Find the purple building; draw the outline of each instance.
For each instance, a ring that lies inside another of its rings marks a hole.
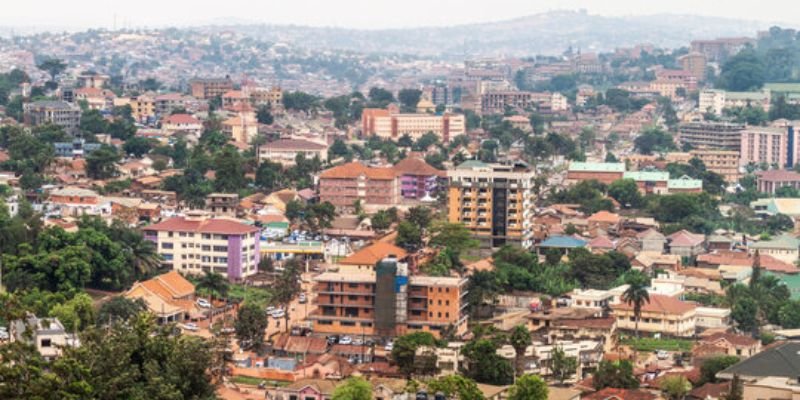
[[[445,172],[437,169],[428,164],[422,159],[414,157],[409,157],[402,160],[394,166],[400,181],[401,196],[406,199],[413,199],[418,200],[427,197],[435,197],[440,189],[441,183],[446,177]]]

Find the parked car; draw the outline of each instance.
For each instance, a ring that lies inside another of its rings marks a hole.
[[[385,351],[390,352],[393,350],[393,341],[392,343],[391,341],[387,343],[384,348]]]
[[[339,340],[339,344],[348,345],[352,344],[353,341],[351,337],[347,336],[342,336]]]
[[[282,309],[275,309],[271,314],[272,317],[276,319],[283,318],[285,315],[285,311]]]
[[[204,308],[211,308],[212,305],[211,304],[207,299],[202,298],[198,298],[196,301],[196,303],[199,307]]]
[[[265,310],[267,314],[272,314],[272,313],[276,308],[277,307],[271,306],[267,306]]]
[[[199,329],[198,325],[190,322],[191,323],[184,323],[182,326],[183,329],[190,331],[198,331]]]
[[[331,335],[326,338],[329,345],[337,344],[339,341],[339,337],[336,335]]]
[[[358,338],[357,338],[353,340],[352,344],[356,346],[362,346],[364,343],[362,339]]]
[[[661,360],[665,360],[669,358],[669,354],[667,351],[663,350],[657,350],[656,354],[658,359]]]
[[[304,293],[300,293],[300,294],[298,297],[298,302],[301,304],[306,303],[307,299],[306,294]]]

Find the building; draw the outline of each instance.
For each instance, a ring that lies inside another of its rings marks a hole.
[[[77,327],[71,327],[65,328],[61,322],[56,318],[39,318],[29,313],[25,320],[18,320],[12,321],[9,327],[9,337],[11,341],[27,342],[35,346],[40,355],[47,360],[52,360],[58,357],[62,354],[62,348],[68,346],[79,346],[80,342],[76,334],[67,333],[77,331]]]
[[[723,122],[690,122],[679,125],[679,141],[682,146],[687,144],[696,149],[709,149],[735,151],[740,152],[742,139],[741,132],[747,127],[743,124],[738,124]]]
[[[319,196],[321,202],[329,202],[340,209],[352,208],[356,201],[360,201],[363,206],[386,208],[396,205],[400,198],[400,187],[396,172],[393,168],[381,168],[369,167],[357,162],[351,162],[346,164],[334,167],[321,172],[319,176]]]
[[[751,357],[761,352],[762,348],[761,341],[745,335],[741,335],[727,332],[719,332],[709,336],[703,337],[699,340],[700,344],[708,345],[712,345],[720,348],[725,349],[727,355],[743,358]]]
[[[166,267],[183,273],[198,274],[213,272],[219,273],[231,280],[240,280],[256,273],[260,257],[260,236],[258,228],[228,219],[209,218],[204,212],[189,213],[184,217],[174,217],[143,228],[145,239],[150,240],[156,244],[158,253],[162,256],[162,264]]]
[[[203,99],[210,99],[219,96],[221,96],[227,92],[233,90],[233,81],[228,77],[223,78],[216,78],[194,79],[190,81],[191,95],[196,98]]]
[[[732,322],[730,315],[732,310],[725,308],[697,307],[696,312],[696,325],[698,329],[726,329],[730,327]]]
[[[787,170],[769,170],[767,171],[760,171],[756,172],[756,187],[759,192],[774,195],[779,188],[784,187],[788,187],[796,190],[800,190],[800,173]]]
[[[77,77],[77,87],[82,88],[103,89],[110,80],[109,75],[93,73],[83,73]]]
[[[754,254],[757,250],[761,256],[768,255],[786,263],[795,264],[800,256],[800,239],[790,235],[786,234],[767,240],[763,240],[755,242],[748,242],[747,246],[749,254]]]
[[[339,272],[326,272],[314,277],[317,309],[307,317],[313,321],[315,333],[358,335],[373,337],[392,337],[412,332],[425,331],[440,337],[445,329],[452,326],[458,336],[467,332],[466,293],[467,279],[454,277],[409,276],[407,265],[392,257],[387,257],[377,263],[373,271],[363,270],[359,272],[345,269]]]
[[[641,332],[682,337],[689,337],[695,335],[696,321],[696,305],[681,301],[674,297],[656,294],[651,294],[648,302],[643,305],[638,327]],[[618,329],[633,331],[637,325],[633,310],[633,305],[623,302],[610,306],[617,321]]]
[[[275,141],[266,143],[258,146],[258,157],[261,162],[267,161],[276,162],[286,166],[294,166],[298,155],[309,160],[317,158],[323,163],[328,160],[328,148],[327,144],[309,140],[288,138],[283,138]]]
[[[444,142],[449,142],[452,138],[465,134],[466,130],[465,116],[458,114],[452,114],[436,115],[424,113],[412,114],[398,113],[393,110],[375,109],[365,109],[362,113],[362,134],[369,136],[377,136],[384,139],[396,140],[405,135],[409,135],[412,139],[416,140],[427,133],[431,132],[438,136]]]
[[[167,116],[178,110],[185,110],[187,106],[187,99],[182,95],[178,93],[168,93],[159,95],[154,98],[155,108],[156,114],[159,116]]]
[[[704,55],[708,61],[720,64],[725,62],[727,58],[737,54],[741,50],[748,46],[754,46],[757,44],[756,39],[745,37],[735,37],[733,38],[721,38],[705,40],[694,40],[691,42],[690,53],[699,53]]]
[[[573,184],[581,181],[590,180],[595,180],[607,185],[624,177],[626,167],[624,163],[603,163],[581,162],[571,162],[567,173],[566,180],[567,184]]]
[[[705,236],[702,234],[695,234],[685,230],[681,230],[668,236],[667,235],[669,249],[671,254],[687,257],[695,256],[705,252]]]
[[[683,70],[688,72],[699,82],[705,81],[707,64],[705,55],[699,52],[691,52],[678,58],[678,62]]]
[[[507,108],[519,110],[530,110],[535,108],[545,111],[557,112],[568,109],[568,103],[566,97],[559,93],[518,91],[492,91],[481,94],[481,112],[484,114],[501,114],[505,112]]]
[[[788,132],[786,128],[770,127],[761,127],[751,126],[741,132],[740,163],[744,165],[751,163],[760,164],[765,164],[778,167],[782,167],[787,165],[787,158],[789,146],[788,141]]]
[[[239,115],[229,118],[222,122],[222,132],[234,141],[240,143],[250,143],[250,140],[258,135],[258,124],[253,113],[240,113]]]
[[[535,194],[533,190],[535,174],[527,165],[521,163],[513,164],[489,164],[474,160],[470,160],[446,172],[449,180],[448,199],[448,220],[452,223],[463,223],[481,243],[484,248],[500,247],[506,244],[513,244],[527,248],[532,245],[532,224]]]
[[[719,116],[721,116],[725,107],[725,98],[726,92],[723,90],[706,89],[699,92],[698,107],[699,111],[703,113],[710,113]]]
[[[267,88],[257,87],[255,88],[248,88],[247,91],[250,96],[250,100],[253,105],[258,107],[263,106],[268,106],[273,113],[283,109],[283,90],[279,87],[275,87]]]
[[[203,129],[203,126],[201,121],[189,114],[172,114],[164,118],[162,122],[162,130],[170,135],[180,132],[186,132],[195,135],[199,137]]]
[[[67,134],[74,135],[79,133],[81,115],[81,111],[79,107],[64,101],[41,100],[30,103],[24,104],[24,122],[29,125],[34,126],[49,124],[53,124],[62,127]]]
[[[655,229],[651,228],[636,235],[641,245],[641,252],[654,252],[661,254],[665,250],[667,239],[662,233]]]
[[[210,193],[205,200],[205,211],[209,213],[209,215],[216,217],[236,217],[239,204],[239,195],[236,193]]]
[[[103,214],[103,206],[101,197],[95,192],[91,190],[75,187],[66,187],[57,189],[51,191],[45,203],[46,214],[67,217],[79,217],[83,215],[98,215]],[[106,210],[107,214],[111,210]]]
[[[53,145],[56,157],[75,158],[83,158],[102,147],[102,143],[86,143],[85,139],[77,138],[70,142],[55,142]]]
[[[194,303],[195,297],[195,286],[176,271],[171,271],[145,281],[137,282],[123,295],[127,298],[133,300],[140,299],[144,302],[148,310],[155,315],[159,324],[164,324],[174,322],[180,322],[191,318],[192,314],[197,315],[197,310]]]
[[[726,182],[733,183],[738,182],[741,176],[739,168],[740,154],[738,150],[693,149],[689,152],[692,157],[701,160],[709,171],[716,173],[722,176]]]
[[[400,184],[401,196],[405,199],[423,200],[421,199],[433,200],[442,188],[442,183],[446,178],[446,172],[437,169],[429,165],[422,159],[418,157],[406,157],[395,165],[394,168],[400,180]]]
[[[788,341],[765,349],[717,373],[717,379],[732,379],[735,374],[745,382],[745,399],[795,398],[800,392],[800,388],[796,388],[794,396],[754,395],[748,396],[748,389],[749,385],[767,378],[782,378],[782,384],[798,385],[797,378],[800,374],[800,341]]]

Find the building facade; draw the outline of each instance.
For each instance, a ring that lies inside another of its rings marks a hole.
[[[758,127],[752,126],[741,132],[740,162],[743,166],[750,163],[760,164],[764,163],[775,166],[782,167],[787,164],[788,148],[788,132],[786,128],[770,127]]]
[[[448,220],[452,223],[463,223],[481,243],[484,248],[500,247],[506,244],[513,244],[527,248],[532,245],[532,223],[535,195],[533,188],[535,173],[524,164],[488,164],[473,160],[463,163],[454,169],[447,171],[448,181]]]
[[[381,168],[369,167],[357,162],[353,162],[331,168],[320,173],[319,178],[319,196],[321,202],[329,202],[341,210],[353,207],[356,201],[360,201],[363,206],[390,207],[398,203],[400,196],[400,189],[396,173],[393,168]]]
[[[143,228],[145,238],[155,243],[165,267],[189,274],[202,274],[206,272],[218,272],[230,280],[241,280],[256,273],[260,257],[260,236],[258,228],[232,220],[210,218],[204,213],[195,213],[182,217],[175,217]]]
[[[695,149],[690,151],[691,156],[701,160],[709,171],[716,173],[722,176],[726,182],[733,183],[738,182],[741,176],[739,167],[740,155],[739,151],[727,150],[699,149]]]
[[[303,139],[286,139],[279,139],[273,142],[266,143],[258,147],[258,156],[260,161],[268,161],[277,162],[285,166],[291,166],[295,165],[297,156],[300,155],[307,159],[311,159],[318,158],[322,163],[328,160],[328,145],[317,142]]]
[[[233,81],[227,77],[225,78],[216,78],[196,79],[190,80],[191,95],[196,98],[203,99],[209,99],[220,96],[233,89]]]
[[[697,149],[712,149],[719,150],[740,151],[741,143],[741,133],[745,128],[745,124],[738,124],[722,122],[692,122],[679,125],[679,141],[682,146],[688,144]]]
[[[48,124],[53,124],[62,127],[67,134],[74,135],[79,133],[81,114],[80,108],[74,105],[64,101],[59,101],[43,100],[25,104],[23,108],[25,123],[32,126],[36,126]]]
[[[412,139],[416,140],[430,131],[440,137],[443,142],[447,142],[455,137],[467,133],[464,115],[454,114],[439,115],[420,113],[403,114],[381,109],[365,109],[362,113],[362,134],[369,136],[376,136],[386,139],[396,140],[405,135],[409,135]]]

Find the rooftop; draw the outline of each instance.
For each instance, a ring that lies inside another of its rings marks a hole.
[[[569,171],[575,171],[604,172],[625,172],[626,167],[624,163],[604,163],[582,162],[572,162],[569,167]]]
[[[260,230],[253,226],[227,219],[192,219],[184,217],[174,217],[158,223],[144,227],[143,230],[148,231],[167,231],[190,232],[203,233],[222,234],[239,235],[258,232]]]
[[[345,258],[340,261],[339,264],[348,265],[371,265],[373,266],[383,259],[391,255],[395,256],[399,259],[403,259],[407,256],[407,252],[401,248],[386,242],[378,242],[365,247]]]

